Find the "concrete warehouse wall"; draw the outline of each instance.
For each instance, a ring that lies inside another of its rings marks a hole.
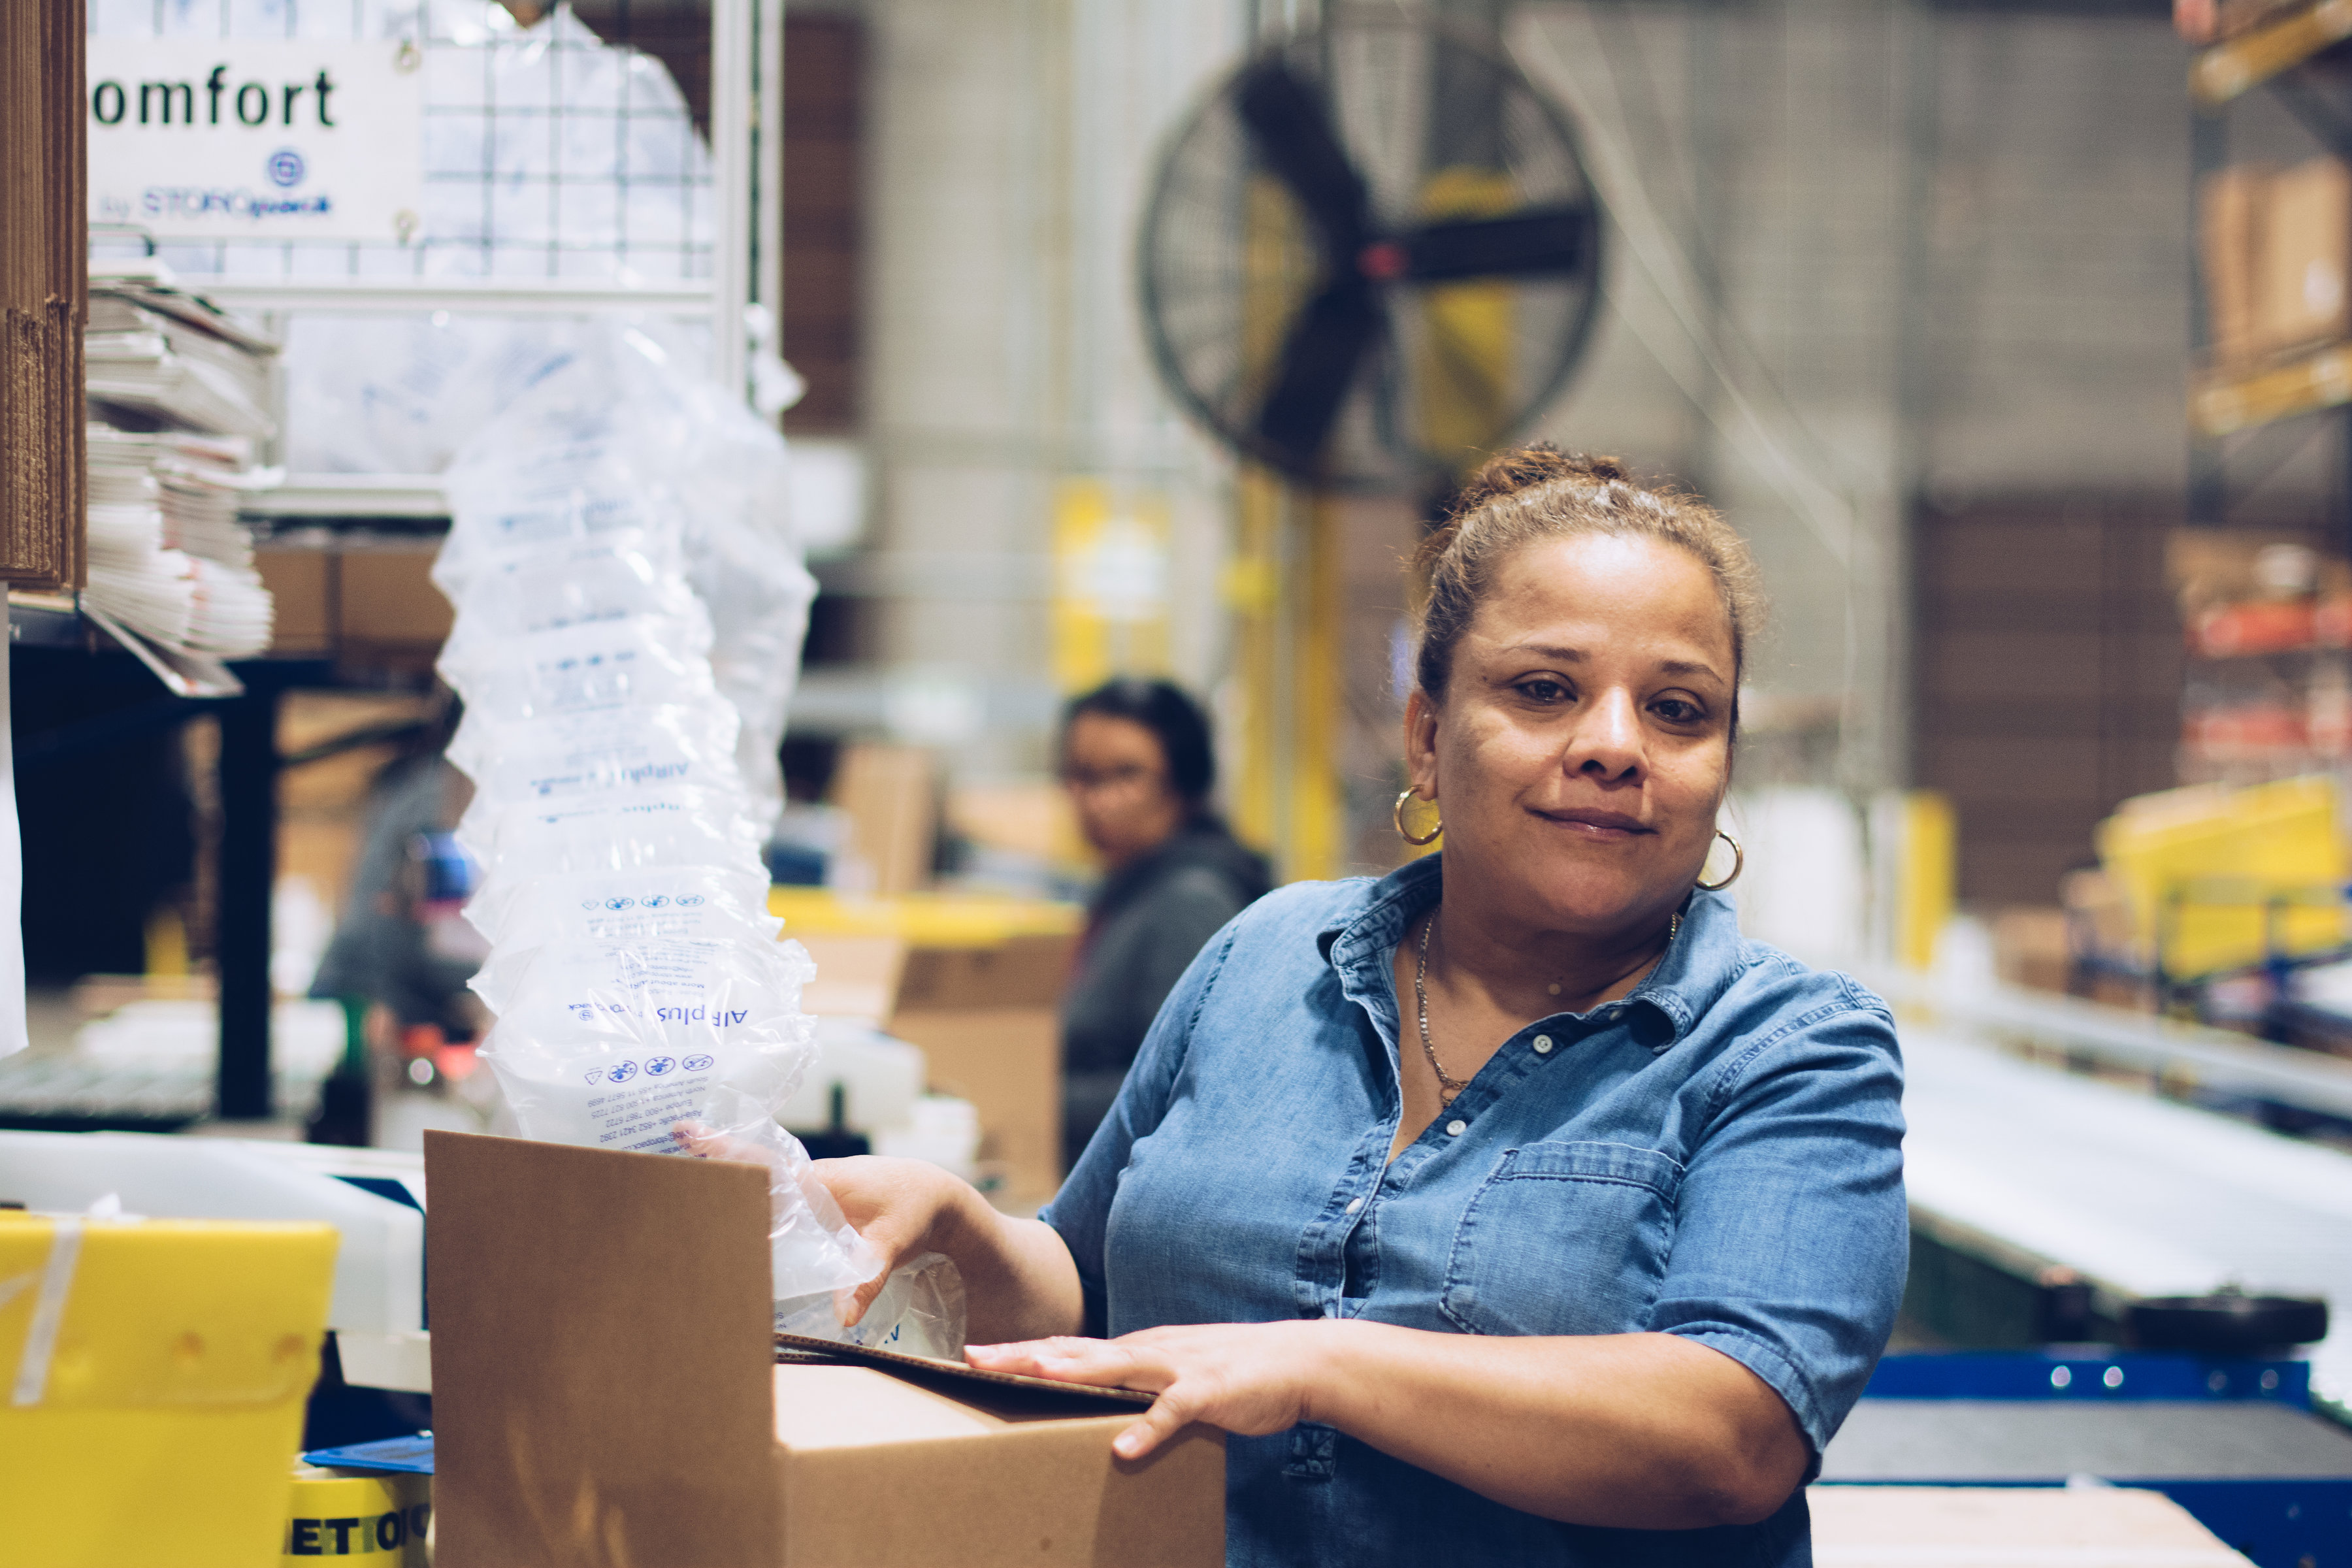
[[[1803,0],[1803,4],[1532,5],[1511,11],[1506,26],[1523,69],[1591,113],[1587,136],[1616,144],[1667,231],[1699,268],[1708,313],[1733,326],[1786,398],[1812,470],[1853,501],[1849,533],[1807,522],[1725,435],[1725,396],[1618,234],[1607,310],[1580,377],[1533,432],[1677,473],[1727,506],[1757,545],[1780,616],[1753,678],[1799,725],[1830,715],[1829,744],[1790,752],[1828,781],[1862,788],[1906,779],[1912,766],[1909,529],[1918,497],[1948,510],[2022,497],[2120,497],[2159,525],[2179,508],[2189,279],[2187,57],[2161,17],[1948,10],[1875,0]],[[1156,143],[1185,102],[1239,50],[1243,8],[1189,0],[872,0],[866,384],[879,511],[859,591],[876,595],[864,651],[877,667],[964,686],[978,721],[950,740],[956,767],[982,774],[1038,768],[1052,708],[1045,610],[1053,484],[1071,473],[1156,488],[1176,503],[1175,662],[1186,679],[1213,686],[1223,672],[1216,567],[1228,525],[1228,468],[1159,395],[1135,327],[1129,247]],[[2315,462],[2284,476],[2290,502],[2326,476]]]

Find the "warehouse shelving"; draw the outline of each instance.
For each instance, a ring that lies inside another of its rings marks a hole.
[[[782,289],[781,205],[783,8],[782,0],[709,0],[711,245],[708,277],[643,282],[545,277],[423,275],[366,276],[353,255],[349,276],[289,266],[285,275],[187,275],[184,285],[280,331],[291,315],[448,314],[494,318],[579,318],[622,310],[711,323],[712,372],[725,386],[745,388],[750,366],[747,321],[755,303],[779,313]],[[180,686],[148,716],[156,723],[177,723],[203,710],[219,718],[219,783],[223,812],[215,947],[222,1027],[215,1112],[224,1119],[268,1118],[282,1110],[274,1103],[270,1043],[270,903],[276,858],[276,780],[284,768],[312,758],[281,757],[276,737],[280,702],[286,691],[342,683],[335,660],[304,657],[247,660],[235,667],[243,689],[194,694]],[[430,528],[448,513],[438,478],[428,474],[292,473],[278,489],[249,497],[239,510],[266,530],[299,523],[326,528],[331,542],[392,528]],[[11,595],[10,638],[20,645],[109,650],[114,646],[70,595]]]
[[[2314,350],[2283,364],[2202,377],[2193,390],[2190,406],[2192,425],[2200,436],[2214,441],[2271,422],[2352,404],[2352,344],[2334,343]]]

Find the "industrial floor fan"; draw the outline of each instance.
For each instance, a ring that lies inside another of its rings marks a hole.
[[[1508,437],[1565,383],[1584,347],[1599,300],[1602,223],[1568,120],[1479,36],[1388,7],[1330,6],[1321,26],[1271,46],[1234,70],[1176,132],[1160,166],[1140,230],[1141,310],[1159,369],[1178,399],[1227,444],[1316,490],[1408,491],[1455,476]]]

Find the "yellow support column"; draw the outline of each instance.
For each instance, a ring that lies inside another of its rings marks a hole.
[[[1337,875],[1344,857],[1345,813],[1338,755],[1341,736],[1342,673],[1340,668],[1341,590],[1339,531],[1345,522],[1341,504],[1328,497],[1302,497],[1294,510],[1301,526],[1295,591],[1286,596],[1286,611],[1293,617],[1291,723],[1286,738],[1291,748],[1289,838],[1281,847],[1284,872],[1291,879],[1326,879]]]
[[[1261,848],[1275,848],[1284,827],[1277,789],[1277,620],[1283,594],[1278,549],[1285,495],[1282,484],[1270,471],[1255,465],[1244,465],[1236,479],[1234,544],[1223,575],[1223,598],[1232,620],[1232,688],[1236,750],[1231,767],[1232,823],[1240,838]]]
[[[1903,837],[1896,905],[1895,952],[1899,961],[1911,968],[1925,970],[1932,965],[1937,939],[1954,911],[1956,896],[1957,829],[1955,816],[1948,797],[1934,791],[1914,790],[1903,798]]]

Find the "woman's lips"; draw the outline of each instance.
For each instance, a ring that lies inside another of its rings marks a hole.
[[[1633,817],[1623,814],[1591,808],[1537,810],[1537,815],[1548,821],[1584,836],[1605,840],[1625,839],[1655,832]]]

